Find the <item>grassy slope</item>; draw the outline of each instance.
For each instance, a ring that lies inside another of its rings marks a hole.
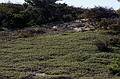
[[[96,79],[97,79],[98,76],[100,79],[104,79],[100,77],[107,77],[109,74],[108,66],[112,61],[114,58],[119,57],[120,57],[120,48],[116,47],[114,47],[112,48],[116,51],[110,52],[99,52],[94,44],[93,45],[94,40],[104,40],[108,38],[110,36],[103,34],[103,32],[86,32],[82,33],[67,33],[55,35],[47,35],[32,37],[26,38],[22,38],[14,39],[11,41],[0,41],[0,74],[6,76],[10,76],[11,78],[18,79],[35,71],[39,72],[43,72],[51,76],[64,75],[69,75],[77,78],[80,77],[84,77],[82,76],[90,77],[87,79],[89,79],[94,76],[95,78]]]

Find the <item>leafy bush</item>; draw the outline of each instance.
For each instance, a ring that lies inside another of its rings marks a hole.
[[[116,13],[115,10],[102,7],[97,7],[90,9],[86,10],[83,14],[84,16],[82,17],[87,18],[88,18],[100,20],[102,18],[106,18],[106,19],[110,18],[114,18],[118,17],[117,11]]]
[[[95,42],[95,44],[98,50],[102,52],[109,52],[113,50],[109,47],[109,44],[105,41],[101,41],[99,40]]]
[[[23,5],[17,4],[8,3],[6,4],[0,4],[0,23],[1,27],[4,27],[9,29],[13,29],[18,28],[25,27],[26,20],[24,15],[25,14],[21,12],[25,10],[24,9]]]
[[[112,36],[114,37],[111,36],[108,42],[110,45],[120,45],[120,38],[117,36]]]
[[[110,24],[111,26],[112,20],[110,19],[104,19],[106,18],[102,19],[97,23],[99,24],[99,28],[107,29],[109,26]]]
[[[108,18],[110,19],[103,18],[99,21],[98,22],[99,28],[111,30],[118,32],[116,31],[120,31],[120,18],[116,18],[112,19]]]
[[[120,75],[120,58],[116,58],[118,59],[114,59],[113,63],[109,65],[109,69],[111,72],[111,74],[116,75]]]
[[[113,24],[109,27],[113,30],[116,31],[120,31],[120,25],[118,24]]]

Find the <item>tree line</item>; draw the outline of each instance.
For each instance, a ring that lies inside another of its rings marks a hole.
[[[116,11],[114,9],[110,9],[102,7],[97,7],[90,9],[80,8],[82,7],[77,8],[72,6],[68,6],[68,5],[64,3],[65,4],[56,3],[57,0],[25,0],[25,3],[23,4],[4,3],[1,3],[0,6],[0,29],[4,28],[11,29],[18,29],[26,27],[30,27],[32,26],[44,24],[48,23],[57,22],[65,22],[72,21],[78,19],[86,18],[98,20],[101,20],[101,18],[118,18],[120,15],[120,10]]]

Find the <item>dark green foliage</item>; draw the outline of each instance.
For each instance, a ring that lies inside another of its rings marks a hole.
[[[38,7],[44,7],[50,4],[55,4],[56,1],[59,1],[57,0],[25,0],[28,4]]]
[[[114,21],[110,19],[117,18],[118,18],[118,12],[112,9],[109,9],[101,7],[97,7],[90,9],[77,8],[72,6],[68,6],[68,5],[64,3],[64,4],[57,3],[55,2],[59,0],[24,0],[27,2],[23,4],[24,5],[8,3],[4,4],[0,4],[0,29],[2,30],[3,28],[12,29],[12,30],[26,27],[30,27],[35,25],[39,25],[40,26],[42,24],[52,23],[59,22],[67,22],[72,21],[77,19],[86,18],[94,21],[98,21],[100,26],[100,27],[104,27],[106,28],[110,25],[112,24],[117,24],[115,23],[111,23]],[[116,25],[112,25],[114,26]]]
[[[72,21],[78,18],[78,14],[79,16],[82,12],[83,14],[83,9],[79,8],[74,8],[76,7],[69,6],[66,4],[62,4],[54,3],[59,0],[25,0],[28,6],[25,12],[27,13],[25,14],[28,14],[30,22],[29,20],[28,24],[31,26],[32,25],[39,25],[47,23],[62,21],[65,22]]]
[[[65,4],[51,4],[53,5],[49,5],[44,7],[28,6],[28,7],[26,11],[26,12],[30,17],[29,18],[31,19],[29,23],[31,24],[38,25],[48,23],[54,22],[61,21],[65,22],[70,21],[77,19],[78,15],[78,14],[83,13],[77,10],[81,10],[83,9],[79,8],[70,7]]]
[[[96,8],[89,9],[84,12],[83,15],[84,18],[87,18],[99,20],[102,18],[114,18],[118,17],[118,14],[114,11],[116,10],[110,9],[109,9],[102,7],[94,7]]]
[[[71,21],[77,19],[78,15],[82,13],[83,13],[83,9],[79,8],[74,8],[76,7],[69,6],[66,4],[57,4],[56,5],[55,0],[51,1],[47,0],[49,1],[45,0],[41,1],[37,0],[33,0],[32,3],[27,0],[26,2],[28,2],[22,5],[18,4],[13,4],[9,3],[5,4],[0,4],[0,20],[1,30],[4,26],[4,28],[11,29],[13,30],[14,29],[22,28],[30,26],[39,25],[49,23],[61,21],[66,22]],[[38,5],[39,4],[41,5]]]
[[[120,31],[120,25],[118,24],[112,24],[111,27],[112,30],[116,31]]]
[[[95,44],[98,50],[102,52],[109,52],[113,50],[109,47],[109,44],[105,41],[101,41],[99,40],[95,42]]]
[[[114,45],[120,45],[120,38],[118,37],[111,37],[109,40],[109,44]]]
[[[114,24],[118,23],[116,21],[118,20],[114,19],[115,20],[111,19],[108,19],[105,18],[101,19],[98,23],[100,28],[107,29],[109,28],[107,27],[109,27],[113,24]]]
[[[108,18],[110,19],[103,18],[99,21],[97,21],[99,26],[99,28],[112,30],[118,32],[120,31],[120,18],[116,18],[112,19]]]
[[[0,4],[0,23],[1,27],[6,27],[4,28],[12,29],[24,27],[27,20],[25,19],[25,15],[22,11],[24,10],[24,7],[22,5],[18,4],[13,4],[7,3],[9,4]]]

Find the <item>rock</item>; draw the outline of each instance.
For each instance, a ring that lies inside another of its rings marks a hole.
[[[90,19],[82,19],[80,20],[85,22],[89,20]]]
[[[90,31],[92,29],[88,28],[83,29],[86,31]]]
[[[107,30],[110,30],[110,27],[107,27]]]
[[[55,29],[59,28],[56,26],[51,27],[54,29]]]
[[[75,31],[78,32],[82,32],[85,31],[81,28],[76,28],[78,27],[72,29]]]
[[[41,77],[46,77],[48,75],[44,73],[36,73],[36,76]]]
[[[81,20],[75,20],[76,23],[81,23]]]
[[[94,26],[90,25],[89,26],[90,28],[94,28]]]
[[[89,29],[92,31],[95,30],[95,27],[93,27]]]
[[[58,30],[58,26],[54,26],[52,27],[53,31],[57,31]]]

